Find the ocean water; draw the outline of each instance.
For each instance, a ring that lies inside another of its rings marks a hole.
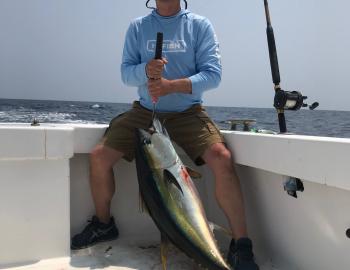
[[[14,122],[29,123],[35,118],[42,123],[98,123],[107,124],[114,117],[130,108],[132,104],[120,103],[88,102],[66,101],[19,100],[4,99],[0,99],[0,123]],[[324,136],[346,138],[350,138],[350,111],[311,110],[305,109],[297,111],[287,111],[286,116],[288,132],[303,135]],[[230,125],[226,121],[232,119],[253,119],[257,122],[251,128],[272,130],[278,132],[279,130],[276,111],[272,108],[246,108],[205,106],[208,113],[218,126],[223,129],[229,129]],[[243,128],[238,127],[238,130]]]

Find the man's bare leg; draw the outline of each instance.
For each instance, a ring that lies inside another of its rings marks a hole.
[[[221,143],[217,143],[212,145],[207,149],[202,157],[211,170],[213,171],[215,179],[215,193],[218,204],[224,212],[229,222],[233,235],[234,239],[238,239],[243,237],[247,237],[247,232],[244,205],[239,179],[234,169],[232,157],[230,151]]]
[[[101,144],[96,146],[91,153],[90,158],[90,183],[91,191],[96,211],[96,215],[100,221],[104,223],[108,223],[110,219],[110,213],[111,201],[113,196],[115,192],[115,186],[113,170],[113,166],[122,158],[123,154],[120,152],[108,147]]]
[[[96,213],[82,231],[72,237],[71,245],[71,249],[76,250],[86,248],[100,242],[110,241],[118,238],[119,233],[113,217],[111,219],[110,212],[111,201],[115,191],[115,187],[113,171],[113,167],[121,158],[123,154],[111,148],[101,145],[95,146],[90,155],[90,184],[93,200],[95,205]]]
[[[213,172],[215,177],[215,192],[218,203],[223,210],[230,224],[233,236],[227,257],[228,262],[235,270],[259,270],[259,266],[254,261],[253,249],[251,240],[247,236],[246,221],[243,198],[239,180],[234,168],[231,152],[221,143],[216,143],[209,147],[202,157]]]

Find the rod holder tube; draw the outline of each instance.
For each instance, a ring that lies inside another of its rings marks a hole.
[[[285,116],[284,111],[282,110],[278,110],[278,117],[279,125],[280,133],[286,133],[287,131]]]

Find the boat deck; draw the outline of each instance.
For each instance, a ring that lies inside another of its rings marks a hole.
[[[10,265],[5,269],[14,270],[72,270],[77,269],[81,270],[88,269],[125,270],[162,270],[160,258],[160,248],[159,243],[149,244],[144,245],[129,243],[126,241],[116,240],[111,242],[101,243],[93,247],[77,251],[72,251],[71,258],[60,258],[44,260],[36,262],[28,262],[27,264],[19,265]],[[203,270],[196,263],[172,245],[169,250],[167,268],[167,270]],[[278,270],[270,267],[264,267],[260,270]]]

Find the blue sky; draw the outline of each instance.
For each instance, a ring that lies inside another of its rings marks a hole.
[[[122,1],[115,0],[0,0],[0,98],[46,99],[118,102],[130,102],[137,98],[136,89],[124,86],[121,81],[119,68],[125,31],[131,19],[146,14],[150,11],[144,7],[145,1],[137,0]],[[309,103],[319,100],[321,109],[350,110],[350,88],[348,79],[350,72],[350,17],[347,13],[350,8],[350,2],[345,0],[322,1],[310,0],[270,0],[269,4],[277,45],[282,85],[287,90],[298,90],[309,97]],[[266,26],[264,11],[263,0],[238,1],[226,0],[215,1],[203,0],[188,0],[190,10],[208,17],[212,22],[219,38],[223,65],[223,79],[220,87],[205,94],[204,101],[206,105],[241,107],[272,107],[274,93],[270,70],[265,30]]]

